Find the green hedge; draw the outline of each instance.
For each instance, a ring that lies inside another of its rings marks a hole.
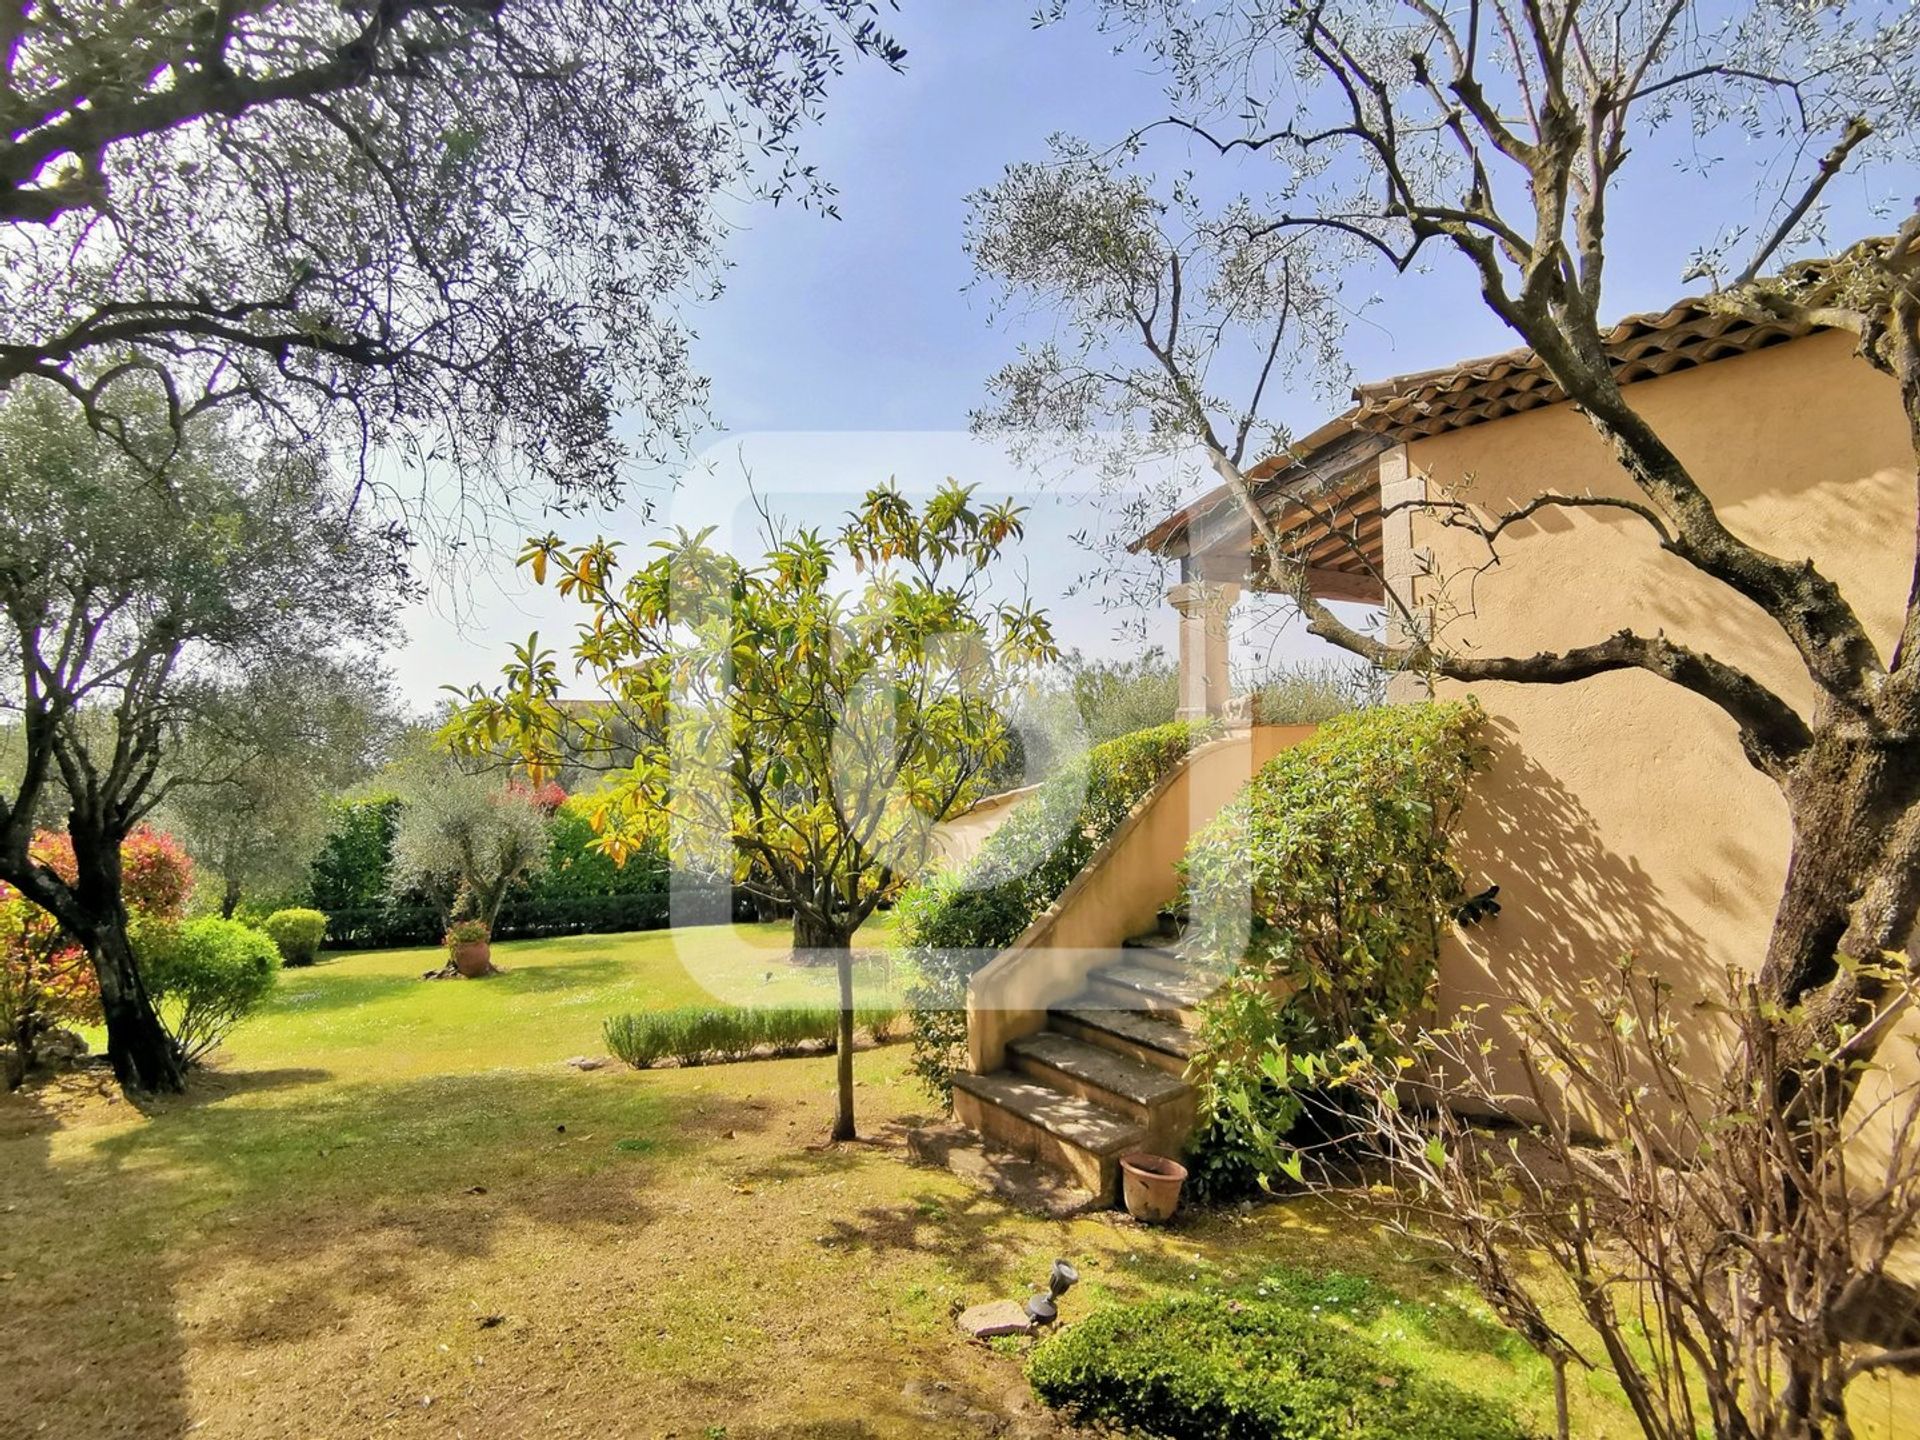
[[[325,936],[327,921],[325,913],[309,908],[288,908],[277,910],[266,916],[259,926],[278,947],[283,963],[288,966],[301,966],[314,964]]]
[[[1518,1440],[1526,1433],[1506,1408],[1406,1366],[1374,1343],[1284,1304],[1208,1296],[1168,1299],[1106,1309],[1042,1342],[1030,1356],[1028,1376],[1038,1396],[1082,1424],[1107,1424],[1161,1440]]]
[[[613,933],[660,928],[670,923],[669,896],[672,879],[663,851],[648,851],[619,866],[592,846],[594,835],[582,796],[565,801],[552,816],[548,864],[509,894],[493,933],[497,941],[587,933]],[[339,803],[331,834],[310,875],[310,900],[327,917],[327,948],[356,949],[437,944],[445,928],[436,911],[419,895],[395,898],[391,893],[392,838],[401,802],[389,795]],[[733,913],[729,886],[703,878],[688,882]]]
[[[663,928],[671,923],[671,893],[665,877],[658,877],[657,888],[625,894],[544,900],[521,894],[509,897],[491,933],[496,941],[542,938],[577,934],[618,933]],[[436,911],[429,905],[392,904],[329,912],[327,946],[331,949],[365,949],[438,944],[445,928]],[[681,889],[682,897],[702,897],[737,919],[742,915],[731,884],[689,880]]]
[[[965,992],[972,975],[1046,910],[1133,810],[1196,746],[1219,733],[1214,722],[1175,722],[1098,744],[1022,802],[967,865],[957,870],[939,869],[907,889],[896,906],[898,951],[911,982],[906,992],[912,1030],[913,1070],[936,1096],[950,1103],[952,1075],[965,1066]]]
[[[401,802],[397,796],[389,794],[336,802],[330,833],[310,869],[308,888],[310,905],[330,915],[337,911],[374,909],[388,903],[393,838]]]
[[[765,1046],[777,1057],[834,1044],[840,1011],[830,1006],[741,1007],[697,1005],[611,1016],[603,1026],[609,1052],[635,1068],[643,1069],[671,1058],[684,1066],[745,1060]],[[899,1024],[900,1011],[889,1007],[855,1007],[855,1028],[866,1030],[877,1042],[886,1041]]]
[[[1201,1048],[1191,1072],[1201,1081],[1203,1125],[1190,1151],[1191,1186],[1197,1199],[1222,1199],[1258,1187],[1298,1164],[1284,1142],[1308,1103],[1323,1098],[1316,1117],[1337,1121],[1337,1092],[1327,1081],[1341,1042],[1359,1035],[1379,1054],[1387,1044],[1385,1027],[1413,1016],[1431,997],[1439,938],[1463,896],[1463,879],[1450,853],[1455,821],[1480,753],[1474,739],[1482,714],[1471,700],[1378,708],[1329,720],[1308,741],[1277,756],[1189,844],[1184,864],[1188,908],[1201,950],[1236,962],[1226,982],[1202,1005]]]

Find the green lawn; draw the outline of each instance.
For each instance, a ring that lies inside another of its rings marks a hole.
[[[301,1064],[337,1075],[419,1075],[532,1065],[605,1052],[600,1026],[609,1014],[698,1003],[751,1004],[838,1003],[833,969],[790,965],[791,927],[771,924],[709,927],[502,943],[493,956],[505,973],[482,981],[421,982],[422,973],[445,963],[439,947],[372,952],[327,953],[315,967],[282,971],[270,1003],[229,1040],[222,1059],[228,1067]],[[870,952],[855,969],[860,1004],[890,998],[882,953],[890,927],[883,921],[861,930],[855,947]]]
[[[359,955],[284,974],[272,1005],[240,1031],[188,1096],[136,1110],[96,1080],[72,1079],[0,1099],[0,1371],[8,1380],[7,1434],[72,1437],[613,1436],[861,1440],[1059,1433],[1027,1395],[1018,1354],[965,1342],[950,1318],[965,1303],[1025,1293],[1063,1255],[1086,1277],[1065,1304],[1069,1320],[1103,1302],[1194,1289],[1295,1295],[1334,1325],[1363,1329],[1438,1376],[1510,1402],[1543,1430],[1551,1414],[1547,1371],[1419,1248],[1318,1203],[1291,1202],[1184,1217],[1162,1230],[1109,1215],[1063,1221],[1023,1216],[946,1172],[908,1164],[903,1130],[932,1116],[896,1045],[858,1057],[861,1144],[823,1146],[833,1102],[830,1056],[649,1072],[571,1069],[567,1057],[599,1051],[599,1021],[609,1010],[703,999],[697,975],[753,984],[798,1000],[826,977],[791,971],[773,926],[501,945],[505,976],[484,982],[421,982],[433,951]],[[1576,1434],[1624,1438],[1631,1430],[1604,1380],[1575,1379]],[[1892,1390],[1862,1395],[1863,1434],[1896,1433]]]

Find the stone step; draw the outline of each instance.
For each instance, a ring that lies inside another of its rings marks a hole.
[[[1044,1031],[1012,1041],[1007,1048],[1015,1068],[1036,1079],[1148,1123],[1155,1108],[1183,1100],[1191,1089],[1184,1081],[1155,1066],[1059,1031]]]
[[[1130,938],[1123,942],[1124,962],[1150,965],[1161,970],[1184,973],[1189,967],[1189,961],[1166,946],[1171,943],[1168,937],[1152,934]]]
[[[1197,1046],[1195,1035],[1179,1025],[1136,1009],[1110,1009],[1084,996],[1050,1012],[1049,1025],[1057,1031],[1178,1076],[1182,1075]]]
[[[1119,1156],[1141,1146],[1147,1136],[1147,1127],[1120,1113],[1022,1075],[1001,1071],[985,1075],[961,1074],[954,1077],[954,1110],[956,1118],[993,1142],[1072,1174],[1080,1186],[1109,1203],[1116,1192]]]
[[[1087,990],[1111,1008],[1139,1008],[1175,1018],[1185,1025],[1197,1020],[1197,1006],[1219,986],[1217,977],[1187,969],[1176,972],[1133,960],[1103,967],[1091,973]]]

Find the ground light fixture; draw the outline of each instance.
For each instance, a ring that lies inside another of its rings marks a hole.
[[[1026,1303],[1027,1314],[1038,1324],[1052,1324],[1058,1317],[1058,1300],[1080,1279],[1077,1269],[1065,1259],[1055,1259],[1048,1278],[1048,1294],[1035,1294]]]

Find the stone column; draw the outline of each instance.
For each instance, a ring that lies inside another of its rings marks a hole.
[[[1382,539],[1383,578],[1389,593],[1385,639],[1397,647],[1417,640],[1399,606],[1404,606],[1418,625],[1431,624],[1420,608],[1415,582],[1421,559],[1414,547],[1413,509],[1394,506],[1410,506],[1426,499],[1426,477],[1411,470],[1407,446],[1399,445],[1381,454],[1378,473],[1383,508],[1391,511],[1384,520]],[[1386,697],[1396,704],[1428,698],[1428,688],[1424,676],[1405,672],[1389,678]]]
[[[1185,581],[1168,590],[1168,599],[1179,614],[1179,703],[1175,718],[1187,721],[1221,714],[1229,697],[1228,640],[1228,614],[1239,592],[1238,584]]]

